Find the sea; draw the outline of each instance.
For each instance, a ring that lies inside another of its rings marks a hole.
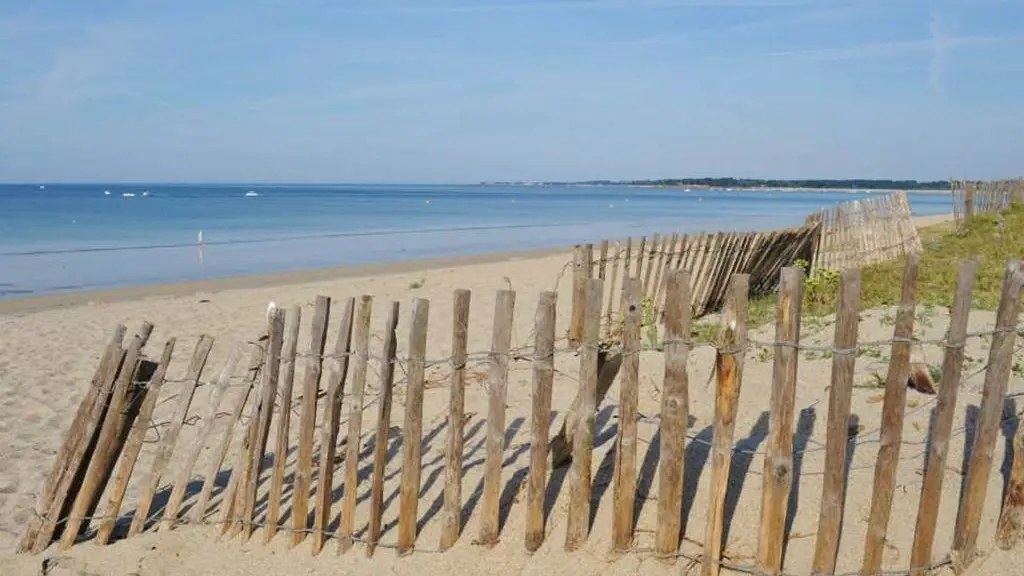
[[[223,184],[89,184],[0,184],[0,299],[373,263],[381,263],[555,247],[657,233],[758,230],[801,225],[810,212],[848,200],[875,196],[877,192],[675,189],[616,186],[536,186],[332,184],[286,185]],[[914,215],[944,214],[953,211],[949,194],[908,193]]]

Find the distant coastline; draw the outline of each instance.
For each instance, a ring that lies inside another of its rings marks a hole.
[[[588,187],[621,186],[643,188],[706,190],[782,191],[811,190],[849,192],[883,192],[899,190],[919,192],[929,192],[948,193],[950,189],[950,182],[941,180],[929,181],[878,179],[811,179],[791,180],[769,179],[747,179],[723,177],[718,178],[668,179],[644,180],[600,180],[567,182],[545,181],[491,181],[479,182],[480,186],[559,186]]]

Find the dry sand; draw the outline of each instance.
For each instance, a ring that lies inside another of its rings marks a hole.
[[[369,560],[362,546],[339,558],[333,539],[319,556],[311,558],[309,541],[290,551],[285,533],[264,547],[259,529],[248,543],[217,541],[215,526],[193,526],[121,540],[104,548],[87,541],[62,554],[52,547],[39,557],[12,553],[111,329],[120,321],[133,329],[145,319],[157,325],[147,349],[155,356],[169,336],[178,337],[170,378],[180,378],[198,336],[205,332],[217,338],[204,380],[216,375],[232,344],[262,332],[267,301],[300,306],[307,323],[316,294],[334,297],[337,319],[344,298],[369,293],[375,296],[372,326],[377,354],[390,300],[402,302],[398,357],[404,357],[412,298],[430,299],[428,359],[443,360],[450,351],[453,289],[473,290],[469,334],[471,353],[488,350],[496,290],[511,287],[517,292],[513,347],[531,345],[534,313],[540,291],[559,290],[558,335],[566,333],[571,299],[566,252],[502,257],[495,261],[381,268],[368,275],[347,275],[332,279],[295,275],[294,283],[256,282],[254,287],[188,286],[175,296],[173,286],[149,294],[120,291],[82,303],[82,295],[40,303],[7,303],[0,316],[0,574],[127,574],[175,576],[189,574],[437,574],[448,573],[537,574],[568,571],[581,574],[679,573],[689,561],[668,565],[650,555],[656,521],[658,487],[656,426],[664,364],[658,351],[641,355],[638,518],[634,553],[610,554],[614,451],[619,387],[616,383],[598,412],[594,460],[596,516],[585,550],[569,555],[563,549],[569,488],[557,472],[552,483],[558,490],[547,525],[547,541],[532,557],[523,551],[525,477],[528,465],[531,370],[528,361],[512,362],[508,393],[506,457],[502,474],[503,524],[500,543],[492,549],[476,546],[486,426],[486,367],[480,359],[471,363],[467,386],[463,498],[471,514],[456,548],[438,555],[448,393],[444,362],[429,367],[423,422],[424,444],[417,553],[399,558],[392,549],[381,549]],[[725,556],[733,563],[751,565],[756,550],[771,368],[770,353],[754,348],[748,353],[736,429],[737,443],[726,515],[730,519]],[[805,574],[810,571],[819,507],[831,359],[805,352],[800,359],[797,388],[796,483],[791,500],[791,533],[784,566],[788,573]],[[877,380],[886,370],[889,349],[878,346],[858,358],[853,405],[860,429],[854,442],[838,570],[853,571],[860,567],[882,406]],[[701,346],[689,358],[691,416],[684,493],[685,555],[699,556],[708,496],[713,389],[708,384],[714,350]],[[884,567],[907,568],[926,451],[926,439],[935,398],[909,391],[900,466]],[[949,549],[966,444],[979,403],[988,341],[977,337],[970,342],[948,463],[934,555],[939,561]],[[998,551],[991,542],[1010,450],[1006,438],[1016,430],[1015,409],[1008,407],[986,500],[979,544],[985,555],[970,571],[977,574],[1016,574],[1022,555]],[[558,355],[553,404],[555,430],[577,389],[578,358],[567,352]],[[365,411],[356,530],[361,533],[368,517],[369,476],[376,405]],[[388,460],[383,545],[396,542],[399,458]],[[891,309],[863,312],[859,341],[891,338]],[[917,329],[921,339],[941,339],[949,321],[946,310],[921,308]],[[399,454],[405,390],[400,368],[392,418],[391,453]],[[121,513],[134,511],[140,477],[149,469],[155,444],[145,445]],[[830,344],[832,325],[828,318],[804,321],[804,342]],[[991,329],[993,313],[974,312],[970,330]],[[379,364],[372,360],[366,400],[377,398]],[[175,455],[178,461],[197,431],[194,425],[185,427]],[[942,351],[936,346],[925,346],[928,362],[939,366]],[[154,420],[167,420],[175,402],[164,401]],[[771,329],[761,328],[751,334],[758,340],[771,341]],[[1024,394],[1024,382],[1014,376],[1010,394]],[[209,388],[198,389],[192,411],[203,404]],[[242,387],[233,386],[222,410],[232,405]],[[168,399],[180,385],[168,382],[160,396]],[[202,470],[213,449],[205,449],[195,470]],[[343,475],[339,467],[333,484],[339,495]],[[304,351],[310,338],[304,328],[299,346]],[[337,326],[332,326],[327,349],[332,348]],[[159,427],[147,439],[155,443]]]

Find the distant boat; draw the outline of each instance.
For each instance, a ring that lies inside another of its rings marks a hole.
[[[147,190],[142,193],[142,196],[145,197],[149,196],[149,191]]]
[[[103,194],[108,196],[112,193],[108,190],[105,190]]]
[[[134,198],[135,196],[135,194],[130,192],[124,192],[126,193],[122,193],[122,197],[127,198]]]
[[[252,190],[250,190],[244,195],[247,197],[256,197],[260,194]]]
[[[41,190],[45,189],[46,188],[45,185],[40,185],[39,188]]]
[[[197,242],[200,246],[204,244],[203,233],[201,229],[198,233]]]

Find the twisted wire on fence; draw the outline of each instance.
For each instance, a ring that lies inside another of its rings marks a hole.
[[[590,347],[606,354],[626,356],[663,352],[666,345],[680,344],[694,350],[709,348],[723,355],[747,353],[757,349],[791,348],[804,352],[824,352],[836,355],[856,354],[861,351],[900,344],[934,345],[946,349],[963,349],[969,340],[989,337],[1000,334],[1024,332],[1024,324],[1015,328],[991,329],[968,332],[962,343],[950,343],[947,337],[927,339],[892,337],[885,339],[862,341],[850,348],[837,348],[831,345],[763,340],[748,336],[746,342],[736,346],[724,347],[713,341],[699,341],[691,339],[663,339],[658,346],[642,345],[634,351],[625,350],[621,345]],[[424,370],[442,366],[449,370],[439,375],[430,375],[429,381],[448,381],[456,370],[465,369],[472,365],[485,365],[499,356],[505,356],[513,362],[535,362],[563,356],[577,356],[588,344],[556,346],[550,355],[535,355],[531,345],[517,347],[504,354],[488,350],[467,352],[465,364],[457,365],[451,356],[424,359]],[[393,386],[396,390],[409,382],[404,368],[405,358],[380,356],[369,351],[358,351],[312,354],[308,352],[296,352],[297,358],[342,359],[364,356],[373,362],[367,364],[380,378],[379,365],[393,361],[404,373],[394,381]],[[859,431],[849,442],[856,446],[875,443],[880,440],[869,438],[882,430],[880,425],[872,429]],[[229,386],[252,387],[257,385],[250,375],[234,375]],[[937,403],[937,396],[930,396],[905,414],[914,416]],[[977,394],[964,387],[967,382],[985,371],[986,365],[962,378],[959,385],[961,394]],[[731,448],[734,453],[752,456],[765,456],[765,450],[744,450],[737,441]],[[808,408],[826,402],[829,388],[825,387],[821,393],[804,407]],[[365,395],[362,411],[366,411],[380,400],[380,394]],[[577,375],[555,368],[555,375],[581,385]],[[686,433],[687,440],[711,447],[712,443],[694,434]],[[640,416],[639,421],[657,425],[661,423],[660,416]],[[794,455],[824,451],[824,446],[794,450]],[[902,439],[901,445],[925,445],[928,441],[915,441]],[[189,379],[165,379],[164,383],[191,383]],[[288,356],[271,357],[267,360],[292,361]],[[292,413],[298,414],[300,402],[292,403]],[[152,428],[165,427],[166,423],[153,423]],[[606,400],[603,405],[616,407],[616,403]],[[556,343],[568,343],[568,338],[559,338]],[[953,433],[964,433],[964,426]],[[145,386],[148,382],[140,381],[136,385]],[[247,342],[251,345],[260,345],[260,342]],[[220,417],[228,413],[223,412],[214,417]],[[486,381],[480,384],[487,390]],[[160,401],[167,402],[173,395]],[[185,426],[196,423],[186,421]],[[243,414],[241,421],[248,419]],[[340,424],[348,422],[346,417]]]

